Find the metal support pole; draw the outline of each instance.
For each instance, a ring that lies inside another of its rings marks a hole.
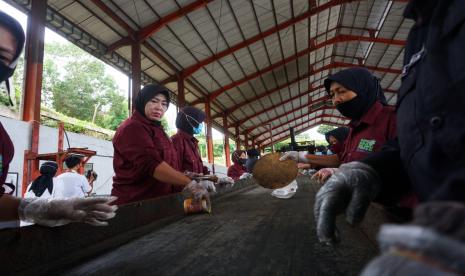
[[[213,146],[212,133],[212,126],[211,115],[210,102],[208,98],[205,102],[205,111],[206,117],[207,133],[206,137],[207,143],[207,150],[208,162],[211,164],[215,163],[214,162]]]
[[[223,126],[225,131],[224,132],[224,146],[225,154],[226,166],[228,167],[231,165],[230,154],[229,135],[228,130],[228,125],[227,116],[226,114],[223,118]]]
[[[132,94],[131,103],[132,101],[131,108],[131,113],[134,111],[135,107],[135,100],[140,90],[141,82],[141,58],[140,45],[137,41],[132,44],[131,53],[131,64],[132,68],[131,72],[132,80]]]
[[[185,105],[185,91],[184,80],[181,74],[178,74],[177,79],[178,89],[177,100],[177,104],[178,108],[183,108]]]

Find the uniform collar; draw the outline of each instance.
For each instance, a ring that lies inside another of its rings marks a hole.
[[[376,101],[368,110],[359,120],[352,120],[350,123],[351,126],[356,127],[362,124],[362,123],[365,124],[370,125],[374,123],[377,118],[383,110],[383,105],[378,101]]]
[[[176,133],[184,139],[193,141],[194,143],[198,143],[198,140],[192,135],[188,133],[181,129],[178,129]]]
[[[134,111],[131,117],[137,121],[153,126],[161,127],[161,122],[157,121],[152,121],[148,119],[137,111]]]

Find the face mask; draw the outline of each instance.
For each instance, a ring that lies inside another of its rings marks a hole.
[[[195,118],[183,112],[183,113],[186,117],[186,119],[188,123],[192,128],[193,135],[194,134],[200,134],[202,132],[203,128],[203,121],[202,123],[197,121]],[[197,127],[194,127],[190,120],[195,121],[193,122],[197,123]]]
[[[199,134],[201,133],[203,129],[203,125],[205,124],[201,123],[196,127],[193,127],[193,133],[195,134]]]
[[[241,165],[245,165],[247,160],[246,158],[240,158],[239,161],[240,166]]]
[[[336,105],[336,108],[342,115],[351,119],[359,119],[364,115],[365,107],[364,103],[363,102],[360,97],[356,97],[346,102]]]
[[[4,80],[5,81],[7,92],[8,97],[10,105],[13,106],[13,103],[10,96],[10,88],[8,79],[12,76],[15,68],[11,68],[3,63],[4,62],[0,62],[0,82],[1,84]]]

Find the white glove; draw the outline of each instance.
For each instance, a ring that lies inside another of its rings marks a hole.
[[[245,172],[247,173],[243,173],[240,177],[239,179],[241,180],[244,179],[249,179],[253,177],[253,175],[249,173]]]
[[[284,153],[279,160],[281,161],[288,160],[288,159],[296,161],[298,163],[304,163],[309,164],[310,162],[308,158],[306,158],[307,153],[306,152],[290,151],[285,153]]]
[[[209,195],[207,188],[211,185],[215,186],[209,181],[202,181],[198,182],[195,180],[193,180],[184,188],[183,192],[185,193],[186,197],[192,197],[194,201],[199,201],[203,199],[207,200],[208,204],[210,204],[210,200]],[[211,184],[207,183],[210,182]]]
[[[203,186],[207,191],[211,192],[216,193],[216,187],[212,181],[204,180],[200,181],[199,184]]]
[[[234,180],[230,177],[223,177],[218,179],[218,184],[223,185],[232,185],[234,184]]]
[[[117,206],[108,204],[117,199],[114,197],[93,197],[91,198],[50,199],[32,198],[26,198],[21,200],[18,210],[19,218],[23,221],[35,223],[41,225],[53,227],[67,224],[71,222],[82,222],[90,224],[94,226],[104,226],[108,225],[108,222],[104,221],[112,218],[116,215]]]

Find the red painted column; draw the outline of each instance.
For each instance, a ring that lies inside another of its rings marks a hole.
[[[141,84],[141,58],[140,45],[137,41],[132,44],[131,51],[131,64],[132,68],[131,72],[132,80],[132,92],[131,107],[130,114],[134,111],[135,107],[135,100],[140,90]]]
[[[183,108],[185,105],[185,91],[184,80],[181,74],[178,74],[177,79],[178,88],[177,101],[177,105],[179,109]]]
[[[211,164],[215,163],[214,162],[213,148],[212,131],[212,121],[211,116],[210,101],[208,97],[205,103],[206,122],[207,132],[206,138],[207,142],[207,150],[208,162]]]
[[[32,140],[31,151],[34,153],[38,153],[40,115],[41,92],[42,84],[42,77],[44,50],[44,38],[47,1],[37,0],[33,0],[31,4],[31,13],[28,19],[25,58],[25,86],[22,98],[21,115],[21,120],[29,122],[36,122],[38,125],[32,127]]]
[[[244,135],[244,149],[247,150],[249,146],[248,135],[246,132]]]
[[[223,118],[224,137],[224,146],[225,154],[226,166],[228,167],[231,165],[230,154],[229,135],[228,130],[228,124],[227,117],[226,114]]]

